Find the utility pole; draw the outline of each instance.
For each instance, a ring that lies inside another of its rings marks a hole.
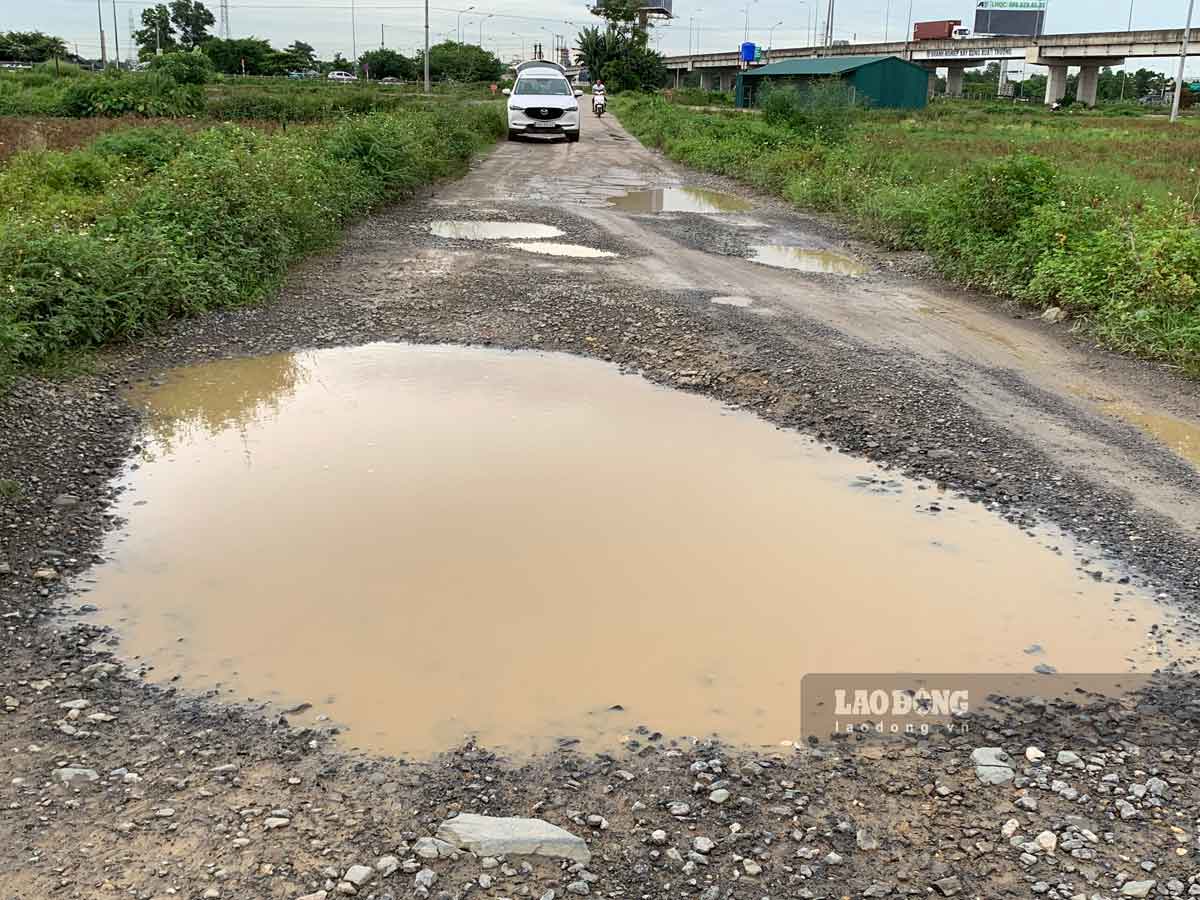
[[[1194,0],[1189,0],[1188,8],[1182,41],[1181,50],[1170,119],[1172,123],[1176,122],[1179,116],[1186,59],[1188,54],[1191,23],[1194,6]]]
[[[107,68],[107,58],[106,45],[102,14],[101,0],[97,0],[97,8],[99,31],[101,55],[102,67]]]
[[[824,44],[827,48],[832,45],[834,30],[834,20],[835,0],[829,0],[828,5],[826,24],[826,30]]]
[[[428,95],[431,91],[429,53],[429,0],[425,0],[424,7],[424,54],[423,58],[424,66],[424,92]]]
[[[1120,96],[1120,100],[1123,101],[1125,92],[1128,72],[1128,62],[1126,61],[1123,65],[1122,78]],[[1128,20],[1127,27],[1127,31],[1132,31],[1132,21],[1134,9],[1134,0],[1130,0]]]
[[[117,19],[116,0],[113,0],[112,4],[113,16],[113,24],[114,22],[113,33],[114,47],[117,67],[120,68],[121,58],[120,60],[119,35]]]
[[[358,71],[358,58],[356,42],[356,21],[354,0],[351,0],[350,5],[352,33],[352,54],[354,70],[356,75]]]
[[[385,48],[384,25],[385,24],[381,23],[380,28],[380,33],[381,37],[380,44],[380,50],[386,49]]]
[[[890,0],[887,0],[885,7],[884,38],[884,42],[887,44],[890,30]]]
[[[905,36],[905,59],[911,61],[911,53],[910,46],[913,30],[913,0],[910,0],[907,23],[907,30]]]

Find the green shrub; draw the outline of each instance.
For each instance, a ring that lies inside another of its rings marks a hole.
[[[173,52],[153,57],[149,64],[151,71],[169,77],[181,85],[203,85],[212,80],[215,74],[215,68],[209,57],[200,51],[193,52]]]
[[[503,134],[505,124],[499,104],[469,105],[450,102],[430,108],[413,107],[400,114],[379,114],[266,135],[229,124],[188,136],[173,128],[133,129],[104,137],[83,151],[22,154],[0,176],[0,195],[22,197],[22,202],[0,210],[0,371],[51,360],[72,350],[138,334],[169,317],[259,300],[276,286],[291,261],[336,239],[344,222],[379,204],[402,198],[424,182],[464,171],[473,153]]]
[[[147,116],[184,116],[199,113],[203,108],[203,95],[197,85],[181,85],[169,76],[153,73],[140,73],[132,74],[111,70],[97,77],[76,79],[70,82],[63,92],[62,107],[66,115],[79,117],[98,116],[117,116],[131,114]]]
[[[856,104],[852,90],[839,79],[828,79],[800,87],[769,84],[763,88],[757,104],[769,125],[790,127],[814,141],[836,143],[846,139],[856,111]]]

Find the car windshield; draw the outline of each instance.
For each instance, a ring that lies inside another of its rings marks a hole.
[[[513,91],[513,95],[570,95],[571,91],[567,82],[564,78],[546,77],[523,77],[517,81]]]

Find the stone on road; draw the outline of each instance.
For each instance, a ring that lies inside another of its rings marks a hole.
[[[591,853],[583,839],[560,827],[539,819],[516,817],[496,817],[464,813],[441,823],[436,837],[464,850],[468,850],[479,856],[528,855],[563,858],[587,864],[591,858]]]

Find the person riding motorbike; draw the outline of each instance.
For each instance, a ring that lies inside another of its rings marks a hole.
[[[592,94],[592,98],[593,112],[597,111],[597,107],[606,108],[606,89],[603,81],[597,81],[593,87]]]

